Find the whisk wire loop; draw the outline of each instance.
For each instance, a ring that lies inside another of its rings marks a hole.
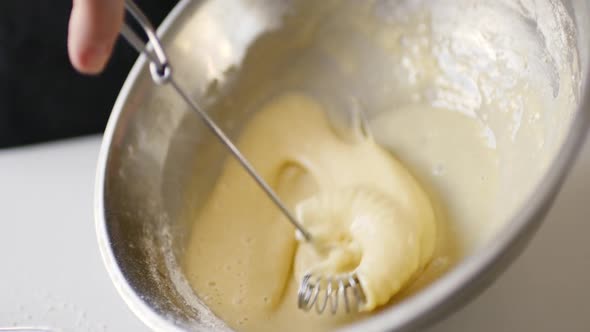
[[[314,275],[313,273],[306,273],[302,279],[298,292],[298,307],[305,311],[311,311],[314,307],[317,314],[322,314],[328,309],[333,314],[337,313],[341,302],[343,304],[345,312],[348,313],[354,309],[358,310],[365,300],[361,285],[356,274],[354,273],[343,274],[335,276]],[[353,295],[353,297],[348,296],[350,291]]]

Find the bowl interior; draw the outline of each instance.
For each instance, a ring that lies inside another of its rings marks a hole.
[[[387,145],[437,197],[454,226],[466,257],[484,248],[531,197],[562,145],[578,108],[586,80],[587,56],[587,4],[583,1],[561,2],[548,0],[532,3],[517,1],[423,0],[321,1],[219,0],[183,2],[166,23],[163,41],[172,63],[174,76],[211,115],[232,138],[237,138],[244,123],[263,103],[284,91],[301,91],[318,99],[325,107],[336,128],[350,126],[350,109],[361,108],[377,141]],[[155,86],[142,59],[136,66],[121,95],[107,131],[103,191],[104,221],[113,261],[131,290],[160,317],[172,326],[225,329],[192,292],[180,267],[196,211],[204,204],[228,155],[219,143],[169,86]],[[435,174],[453,169],[449,159],[432,160],[432,155],[414,148],[424,131],[404,132],[408,118],[419,105],[429,105],[431,120],[440,121],[439,146],[477,141],[477,149],[466,148],[460,163],[478,177],[473,179],[466,171],[464,193],[457,194],[455,183]],[[455,120],[477,123],[477,135],[463,137],[454,135]],[[477,203],[469,195],[485,195],[488,204],[459,219],[460,212]],[[383,114],[401,113],[394,121],[383,121]],[[445,196],[462,195],[465,199],[447,201]],[[401,315],[397,307],[380,314]]]

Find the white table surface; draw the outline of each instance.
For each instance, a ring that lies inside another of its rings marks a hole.
[[[93,191],[95,167],[101,137],[95,136],[18,149],[0,150],[0,326],[47,326],[63,331],[144,331],[148,329],[129,311],[111,284],[97,249],[93,217]],[[590,144],[586,144],[584,153],[578,161],[548,218],[542,228],[526,251],[496,283],[468,306],[430,329],[429,332],[480,331],[484,332],[539,331],[590,331],[590,207]]]

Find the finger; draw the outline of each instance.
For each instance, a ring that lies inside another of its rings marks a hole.
[[[68,43],[68,53],[73,66],[80,72],[90,74],[95,74],[101,72],[109,59],[115,42],[121,27],[124,15],[124,0],[73,0],[73,6],[69,22]]]

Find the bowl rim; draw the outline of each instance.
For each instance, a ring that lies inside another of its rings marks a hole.
[[[395,305],[367,318],[343,327],[342,330],[381,331],[400,331],[416,328],[435,321],[440,315],[454,311],[471,297],[478,294],[506,268],[523,249],[533,233],[540,225],[558,193],[568,172],[571,168],[585,139],[590,119],[586,107],[590,102],[590,90],[585,82],[581,82],[581,96],[578,107],[572,117],[567,134],[560,149],[546,171],[543,180],[536,185],[520,210],[503,225],[495,237],[482,247],[466,257],[450,271],[421,291]],[[149,66],[143,53],[136,60],[123,85],[114,105],[103,136],[96,169],[94,207],[95,225],[99,249],[105,267],[117,291],[132,312],[152,330],[163,331],[184,331],[183,327],[158,313],[143,300],[141,295],[136,293],[127,281],[114,254],[109,237],[107,217],[105,213],[105,179],[107,166],[112,148],[114,133],[119,124],[119,120],[132,90],[136,85],[141,73]],[[156,31],[160,37],[167,34],[188,6],[203,1],[181,0],[166,17]],[[588,69],[584,74],[588,77]]]
[[[137,294],[127,281],[114,254],[109,235],[105,210],[105,182],[107,166],[109,160],[114,134],[118,126],[121,115],[131,93],[141,74],[149,65],[145,55],[140,53],[124,82],[115,102],[104,131],[97,164],[95,179],[94,210],[96,234],[100,253],[107,272],[115,288],[130,310],[149,328],[156,331],[185,331],[171,320],[164,318],[145,302],[141,295]],[[176,4],[157,29],[157,34],[160,38],[171,29],[176,20],[193,1],[189,0],[181,0]]]

